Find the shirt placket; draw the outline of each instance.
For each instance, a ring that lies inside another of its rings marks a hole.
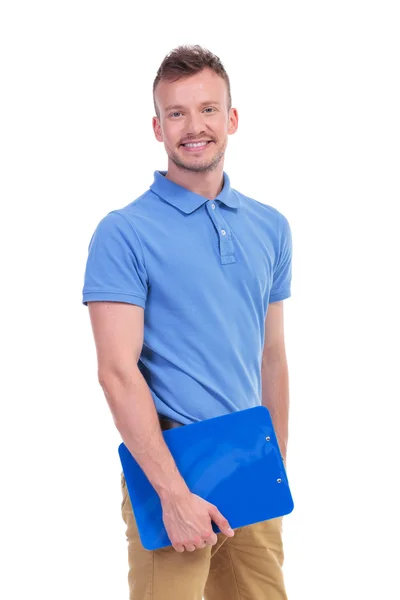
[[[226,264],[236,262],[236,258],[235,256],[231,230],[228,224],[223,217],[218,201],[208,201],[206,205],[208,213],[215,227],[217,234],[219,237],[219,251],[221,264]]]

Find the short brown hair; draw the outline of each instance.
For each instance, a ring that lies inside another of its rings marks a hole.
[[[198,73],[207,67],[211,69],[218,75],[224,79],[227,85],[228,95],[228,110],[230,110],[232,104],[231,97],[230,83],[228,75],[218,56],[199,45],[183,45],[174,49],[165,56],[158,70],[153,85],[153,99],[157,117],[159,113],[155,100],[155,91],[156,87],[161,80],[170,81],[176,81],[182,78]]]

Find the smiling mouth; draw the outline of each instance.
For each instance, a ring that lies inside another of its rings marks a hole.
[[[189,151],[199,151],[205,149],[211,142],[212,144],[212,140],[210,140],[205,143],[193,142],[194,143],[181,144],[182,147]]]

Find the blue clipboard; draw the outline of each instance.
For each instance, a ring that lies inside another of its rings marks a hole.
[[[233,529],[288,514],[293,511],[294,505],[286,472],[269,411],[264,405],[258,406],[209,419],[161,432],[180,472],[190,491],[215,504],[228,521]],[[152,550],[172,545],[162,519],[162,509],[159,497],[143,471],[124,443],[120,443],[118,450],[125,479],[141,542],[145,549]],[[221,531],[213,521],[211,526],[216,534]]]

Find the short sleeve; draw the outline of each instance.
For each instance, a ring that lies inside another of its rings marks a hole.
[[[273,276],[273,280],[270,295],[269,302],[276,302],[291,297],[292,263],[292,238],[291,229],[288,220],[283,214],[279,213],[280,217],[279,252],[278,250],[276,264],[274,265]]]
[[[111,211],[98,224],[92,236],[89,244],[87,261],[84,276],[82,303],[87,306],[87,301],[118,301],[138,305],[144,308],[147,300],[148,284],[148,277],[145,266],[143,251],[138,235],[129,220],[123,215],[116,211]]]

